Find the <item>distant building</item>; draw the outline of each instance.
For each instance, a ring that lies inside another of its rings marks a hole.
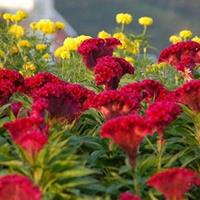
[[[65,29],[64,31],[60,31],[55,35],[55,39],[56,43],[60,43],[61,42],[68,36],[76,36],[76,32],[73,28],[60,14],[55,8],[54,4],[54,0],[0,0],[0,12],[10,11],[13,12],[19,9],[26,10],[29,14],[29,20],[26,24],[31,21],[37,21],[41,19],[50,19],[54,21],[61,21],[65,23]]]

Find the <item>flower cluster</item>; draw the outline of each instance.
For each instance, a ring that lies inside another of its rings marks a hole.
[[[14,93],[18,90],[21,85],[23,85],[24,81],[24,79],[17,71],[11,70],[1,69],[0,72],[0,86],[1,84],[0,91],[0,105],[2,105],[8,103],[9,99],[12,95]]]
[[[122,115],[126,115],[131,113],[137,110],[139,101],[138,102],[136,98],[135,101],[129,98],[129,96],[125,93],[120,91],[114,90],[109,90],[100,93],[89,99],[87,103],[88,105],[88,107],[92,107],[96,109],[100,112],[101,112],[105,119],[108,119],[106,120]]]
[[[175,92],[177,99],[177,101],[188,106],[195,112],[200,112],[200,95],[199,97],[200,91],[200,81],[198,80],[191,80],[190,82],[186,83],[178,88],[177,88]]]
[[[194,185],[198,183],[200,179],[197,174],[197,173],[189,169],[183,168],[172,168],[156,174],[151,177],[148,181],[148,185],[155,188],[161,192],[162,193],[163,193],[167,200],[174,200],[172,199],[183,200],[184,198],[184,194]]]
[[[97,85],[105,85],[105,88],[108,89],[115,89],[117,88],[119,83],[122,76],[127,73],[132,74],[134,73],[134,69],[131,64],[130,64],[125,60],[121,58],[109,56],[105,56],[103,57],[98,59],[94,70],[95,76],[95,80]]]
[[[161,138],[162,137],[163,131],[167,125],[168,126],[172,121],[174,121],[180,113],[181,111],[180,107],[174,102],[164,101],[158,101],[149,106],[146,112],[146,116],[147,118],[150,122],[156,129],[159,134],[161,134]]]
[[[60,22],[54,22],[48,19],[41,19],[40,21],[36,22],[32,22],[30,26],[34,32],[35,30],[39,31],[44,34],[53,34],[58,30],[64,29],[64,23]]]
[[[25,79],[25,83],[24,84],[20,89],[20,91],[26,94],[26,95],[33,96],[36,91],[44,86],[48,83],[63,83],[67,84],[67,83],[59,79],[59,78],[52,74],[47,72],[40,72],[33,76]]]
[[[39,187],[33,185],[32,181],[27,178],[27,177],[15,174],[11,174],[13,175],[8,175],[0,177],[0,198],[6,200],[12,200],[16,199],[25,200],[29,199],[32,200],[41,200],[42,198],[42,194],[39,188]]]
[[[158,60],[159,64],[161,62],[166,62],[173,66],[175,66],[177,70],[183,71],[187,69],[192,70],[199,62],[200,64],[200,44],[192,41],[188,41],[186,42],[182,42],[172,45],[165,49],[161,52],[159,57]]]
[[[110,138],[126,152],[129,158],[130,164],[134,167],[135,163],[135,159],[137,154],[137,149],[140,144],[143,140],[146,135],[151,134],[152,134],[152,128],[148,121],[146,119],[135,114],[132,115],[122,116],[109,120],[102,126],[100,133],[102,138]]]
[[[106,56],[112,56],[114,50],[117,46],[121,44],[120,41],[114,38],[110,38],[102,39],[98,38],[94,38],[92,39],[88,39],[83,42],[79,47],[78,49],[78,53],[79,53],[82,55],[83,61],[88,68],[92,70],[93,70],[97,62],[97,59]]]
[[[46,124],[45,126],[43,119],[41,118],[29,117],[25,117],[27,118],[17,119],[15,121],[6,123],[4,126],[9,131],[14,142],[20,147],[27,152],[28,156],[30,156],[32,160],[34,160],[39,152],[47,142],[47,134],[48,128]]]

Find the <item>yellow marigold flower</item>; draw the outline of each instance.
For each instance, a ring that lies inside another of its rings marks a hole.
[[[7,21],[10,21],[12,17],[12,14],[10,13],[4,13],[3,15],[3,19]]]
[[[23,69],[27,70],[27,71],[31,70],[29,71],[35,71],[37,67],[31,62],[28,62],[23,65]]]
[[[41,51],[45,50],[47,47],[47,45],[42,43],[38,44],[36,44],[36,50]]]
[[[185,40],[186,39],[188,39],[192,37],[192,32],[189,30],[182,30],[181,32],[180,30],[179,36]]]
[[[147,16],[143,16],[145,17],[142,17],[138,19],[138,23],[143,26],[151,26],[153,23],[153,18]]]
[[[79,39],[70,37],[69,37],[65,39],[64,42],[64,46],[67,50],[72,51],[76,51],[78,48],[80,43]]]
[[[103,39],[111,37],[111,36],[112,35],[107,32],[103,30],[104,31],[100,31],[98,34],[98,37]]]
[[[46,61],[50,60],[50,56],[49,53],[47,53],[43,55],[43,57]]]
[[[59,47],[55,50],[54,55],[54,57],[58,58],[61,57],[61,53],[64,51],[66,51],[65,47],[61,46],[62,47]]]
[[[28,17],[28,13],[22,10],[18,10],[16,13],[16,15],[20,16],[21,20],[22,20]]]
[[[169,41],[174,44],[175,44],[182,41],[182,38],[178,36],[174,35],[172,35],[171,37],[170,35]]]
[[[37,22],[31,22],[30,25],[29,25],[32,30],[36,30],[36,28]]]
[[[20,47],[31,47],[31,43],[27,40],[21,40],[16,44]]]
[[[14,47],[11,47],[10,52],[11,55],[16,54],[20,51],[19,50],[16,46],[12,46]]]
[[[121,43],[122,44],[117,47],[120,49],[125,49],[127,46],[128,41],[129,41],[125,34],[121,32],[116,32],[118,33],[113,34],[113,37],[119,40],[120,40]]]
[[[127,13],[120,13],[116,15],[116,22],[119,24],[130,24],[133,20],[133,19],[132,15],[131,15]]]
[[[9,34],[10,33],[17,38],[18,38],[22,37],[25,33],[25,31],[23,27],[19,25],[15,24],[11,26],[9,30]]]
[[[0,57],[4,57],[5,55],[4,51],[2,50],[0,50]]]
[[[65,24],[62,22],[59,21],[55,22],[55,25],[57,29],[62,30],[65,28]]]
[[[11,21],[14,22],[20,22],[22,19],[20,15],[14,14],[13,16],[12,14]]]
[[[196,36],[193,38],[192,37],[192,41],[199,43],[200,43],[200,37]]]
[[[126,48],[127,52],[132,53],[134,55],[138,55],[140,52],[140,45],[139,41],[134,40],[136,41],[134,41],[128,40],[127,45],[126,43]]]
[[[41,19],[40,21],[36,23],[36,29],[40,31],[45,34],[54,34],[56,31],[56,26],[54,22],[50,20],[46,19]]]
[[[134,64],[135,61],[134,58],[128,56],[124,58],[126,61],[132,64]]]
[[[62,51],[60,56],[63,60],[71,58],[70,57],[70,52],[66,50],[67,51]]]

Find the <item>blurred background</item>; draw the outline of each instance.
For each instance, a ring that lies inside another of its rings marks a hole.
[[[168,39],[170,35],[177,33],[182,29],[190,29],[193,31],[193,35],[200,35],[200,0],[54,0],[0,0],[0,7],[7,10],[8,6],[3,8],[3,4],[12,4],[13,8],[11,9],[16,9],[16,7],[23,7],[33,13],[32,18],[53,18],[65,19],[68,24],[68,35],[85,34],[93,36],[96,36],[97,32],[104,30],[110,32],[116,28],[115,15],[120,12],[128,12],[133,15],[135,21],[126,28],[130,32],[139,32],[143,29],[137,25],[137,19],[142,16],[150,16],[154,18],[154,25],[149,28],[148,33],[152,36],[151,43],[160,50],[169,44]],[[37,3],[37,7],[33,5]]]
[[[152,37],[152,44],[160,49],[164,47],[168,44],[168,40],[169,36],[180,31],[182,29],[191,29],[195,35],[200,35],[200,0],[56,0],[56,7],[65,18],[71,23],[78,33],[85,34],[90,34],[95,35],[99,31],[103,29],[107,31],[112,31],[116,27],[115,18],[116,13],[121,12],[128,12],[134,15],[135,21],[127,27],[129,31],[139,32],[142,28],[137,25],[137,19],[142,16],[146,15],[154,18],[154,25],[149,28],[149,33]]]

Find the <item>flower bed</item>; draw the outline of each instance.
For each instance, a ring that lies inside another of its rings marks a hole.
[[[47,20],[42,20],[30,23],[31,31],[25,30],[19,23],[28,16],[25,12],[19,10],[16,14],[6,13],[2,15],[0,38],[1,45],[0,54],[1,67],[0,72],[0,166],[1,171],[0,182],[0,199],[5,200],[19,199],[24,200],[75,200],[86,199],[107,200],[111,199],[128,200],[182,200],[186,199],[198,200],[200,196],[200,107],[199,103],[200,89],[199,71],[200,61],[200,37],[192,37],[192,32],[188,30],[181,31],[180,36],[172,35],[169,42],[174,43],[159,53],[157,61],[149,54],[155,51],[149,42],[148,27],[153,24],[153,19],[149,17],[141,17],[138,21],[143,28],[141,34],[126,33],[125,27],[133,21],[133,17],[127,13],[121,13],[116,16],[116,22],[120,25],[113,34],[101,31],[96,38],[84,35],[73,38],[67,37],[62,46],[57,48],[52,56],[51,41],[48,36],[64,28],[64,23]]]

